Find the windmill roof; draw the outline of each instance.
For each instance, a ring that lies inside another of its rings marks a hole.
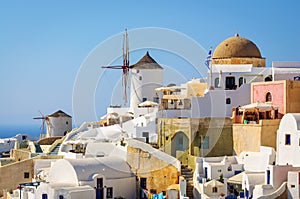
[[[72,117],[61,110],[59,110],[54,113],[50,115],[47,116],[49,117],[70,117],[70,118]]]
[[[132,65],[132,68],[137,69],[163,69],[149,54],[148,50],[147,52],[136,64]]]

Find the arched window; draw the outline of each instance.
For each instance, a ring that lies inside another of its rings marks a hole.
[[[266,95],[266,100],[264,101],[268,102],[271,102],[272,100],[272,96],[270,92],[269,91]]]
[[[214,85],[216,89],[217,88],[219,87],[219,77],[218,77],[216,78],[215,79]]]

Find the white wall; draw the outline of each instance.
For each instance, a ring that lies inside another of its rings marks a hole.
[[[285,114],[281,121],[279,128],[277,132],[277,158],[276,163],[279,165],[287,165],[287,164],[295,166],[300,166],[300,158],[294,158],[299,156],[300,152],[299,139],[300,141],[300,129],[299,131],[296,123],[300,121],[299,118],[300,114]],[[286,145],[285,140],[286,142],[286,135],[290,134],[290,138],[291,142],[290,145]]]
[[[299,175],[299,171],[295,171],[293,172],[288,172],[288,181],[287,185],[288,191],[288,197],[289,199],[296,198],[300,198],[300,192],[299,181],[300,183]]]
[[[211,90],[206,93],[203,97],[192,97],[191,107],[192,113],[192,118],[202,118],[211,117],[215,118],[232,117],[232,108],[244,105],[250,103],[250,98],[251,90],[250,84],[245,84],[236,90]],[[226,100],[228,97],[230,100],[230,104],[226,104]]]
[[[147,100],[153,101],[153,97],[155,97],[155,89],[162,86],[163,80],[163,70],[161,69],[142,69],[136,70],[138,69],[132,69],[131,72],[131,78],[130,99],[130,105],[131,109],[135,108],[136,107],[142,102],[143,102],[143,98],[147,98]]]
[[[177,118],[181,117],[182,119],[183,117],[190,118],[191,116],[191,112],[193,111],[189,110],[161,110],[157,113],[157,117],[160,118]]]
[[[64,136],[66,131],[71,131],[72,129],[72,118],[68,117],[48,117],[48,119],[50,120],[46,121],[47,127],[47,137],[60,136]]]

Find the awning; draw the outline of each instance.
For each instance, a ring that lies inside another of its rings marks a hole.
[[[151,101],[145,101],[141,103],[137,106],[142,107],[151,107],[158,106],[158,103]]]
[[[258,109],[260,111],[266,111],[277,110],[278,108],[279,107],[271,104],[259,102],[255,102],[257,103],[254,103],[246,105],[240,107],[239,110],[246,111],[252,111],[256,109]]]
[[[227,180],[228,183],[236,184],[240,184],[241,185],[242,184],[242,180],[243,174],[245,172],[242,172],[232,177]]]
[[[224,184],[214,179],[210,181],[205,183],[204,185],[205,187],[209,186],[214,187],[220,187],[224,186]]]
[[[184,95],[165,95],[164,94],[163,99],[171,100],[175,100],[186,99],[188,98]]]

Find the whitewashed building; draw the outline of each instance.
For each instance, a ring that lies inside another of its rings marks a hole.
[[[299,166],[300,166],[300,159],[295,157],[299,156],[300,152],[300,146],[299,148],[300,142],[299,143],[300,137],[300,113],[289,113],[285,115],[284,115],[280,123],[279,130],[278,128],[277,135],[277,155],[276,164],[281,165],[293,165],[294,167]]]
[[[157,88],[162,86],[163,80],[163,68],[150,56],[148,50],[147,52],[143,58],[141,59],[135,64],[131,66],[131,78],[130,101],[130,108],[134,111],[135,108],[141,103],[148,100],[150,101],[157,102],[158,104],[158,99],[159,99],[158,95],[155,90]]]
[[[47,128],[46,137],[64,136],[66,133],[71,131],[72,129],[72,117],[64,112],[60,110],[59,110],[54,113],[45,117],[46,124]]]
[[[129,165],[123,160],[117,157],[110,156],[110,157],[75,159],[61,159],[54,163],[49,172],[48,183],[42,183],[37,189],[36,194],[36,198],[59,198],[72,199],[79,198],[77,199],[88,198],[112,198],[116,197],[135,198],[136,194],[136,181],[135,176],[130,169]]]

